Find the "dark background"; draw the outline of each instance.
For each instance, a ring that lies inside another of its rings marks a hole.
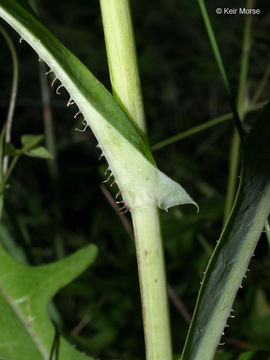
[[[144,348],[135,252],[133,241],[100,189],[106,162],[97,160],[99,155],[94,137],[89,129],[83,135],[73,130],[81,124],[73,119],[73,111],[66,108],[67,94],[59,96],[50,88],[57,156],[52,165],[43,160],[23,158],[15,169],[5,200],[4,223],[17,246],[12,256],[24,253],[25,261],[33,265],[50,262],[68,254],[91,242],[97,244],[100,253],[93,266],[54,298],[60,314],[54,316],[66,337],[80,349],[101,359],[144,359]],[[229,105],[196,1],[162,0],[151,1],[131,0],[144,100],[151,145],[230,111]],[[183,302],[188,312],[192,314],[204,269],[221,231],[229,165],[229,154],[233,127],[232,122],[228,121],[155,152],[154,155],[161,170],[183,185],[201,207],[198,215],[192,207],[177,207],[161,213],[168,279],[176,294]],[[77,0],[53,1],[38,0],[39,18],[69,49],[75,53],[106,86],[110,87],[100,12],[98,1]],[[234,353],[257,348],[270,349],[269,254],[266,239],[263,235],[252,263],[250,274],[236,300],[236,315],[225,338],[226,345],[223,349]],[[21,134],[39,134],[47,131],[44,127],[40,80],[40,65],[37,56],[25,42],[19,44],[19,36],[5,24],[1,22],[14,41],[20,64],[20,81],[11,140],[18,146]],[[245,16],[233,15],[216,15],[216,7],[245,7],[244,1],[207,1],[207,5],[233,91],[237,93]],[[253,16],[252,37],[247,97],[252,97],[269,62],[269,46],[270,2],[258,0],[254,7],[261,9],[261,15]],[[2,123],[6,117],[12,78],[12,64],[6,42],[1,37],[0,44],[1,85],[0,90],[0,107]],[[180,354],[189,325],[171,302],[171,313],[174,348],[175,353]],[[83,322],[84,328],[74,337],[70,331]],[[247,116],[246,123],[250,126],[259,112]],[[270,88],[268,84],[260,100],[268,100]]]

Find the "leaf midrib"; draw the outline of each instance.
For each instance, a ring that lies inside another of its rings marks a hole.
[[[46,350],[38,338],[33,328],[25,318],[24,314],[23,313],[20,309],[15,303],[5,290],[1,283],[0,285],[0,290],[2,294],[8,303],[14,311],[22,323],[34,342],[44,360],[48,360],[48,354]]]

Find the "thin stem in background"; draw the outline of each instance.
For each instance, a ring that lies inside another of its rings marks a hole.
[[[205,238],[202,234],[198,234],[197,237],[197,238],[200,243],[202,247],[209,256],[211,256],[213,252],[214,249],[213,248]]]
[[[235,345],[236,347],[237,348],[242,351],[254,351],[259,350],[259,347],[257,345],[251,344],[247,342],[240,340],[228,337],[226,337],[226,343]]]
[[[235,102],[233,94],[231,89],[223,62],[217,42],[215,36],[206,7],[205,8],[204,0],[198,0],[199,5],[205,25],[215,58],[226,90],[228,97],[232,110],[235,126],[239,134],[240,138],[244,138],[244,134],[241,123],[237,108]]]
[[[54,161],[48,160],[47,162],[51,177],[55,181],[58,179],[59,171],[58,172],[57,157],[56,144],[54,132],[53,118],[52,113],[50,101],[50,93],[46,76],[45,75],[45,66],[42,64],[40,64],[40,80],[41,92],[43,111],[43,121],[45,132],[45,141],[48,151],[52,154]]]
[[[78,324],[73,328],[70,334],[71,334],[71,336],[75,338],[80,333],[93,317],[95,312],[96,311],[93,311],[89,313],[89,312],[85,314]],[[106,296],[102,296],[94,306],[96,310],[100,309],[108,299],[108,298],[107,294]]]
[[[158,150],[190,136],[194,135],[213,126],[217,125],[228,120],[230,120],[234,117],[232,113],[228,113],[218,117],[199,125],[180,133],[162,141],[155,144],[151,147],[151,150],[154,151]]]
[[[130,238],[131,239],[134,241],[134,239],[132,227],[126,216],[124,216],[119,212],[119,208],[115,201],[115,200],[108,190],[104,184],[102,184],[101,183],[100,188],[103,194],[117,215],[119,219],[126,231]]]
[[[266,69],[262,79],[250,103],[253,104],[255,104],[258,100],[263,92],[264,89],[269,79],[270,73],[270,62],[269,62]]]
[[[188,311],[185,305],[181,299],[176,293],[171,285],[168,282],[168,291],[169,297],[171,301],[182,316],[189,325],[191,321],[191,316]]]
[[[237,104],[239,115],[242,122],[245,115],[245,109],[248,104],[248,100],[246,92],[246,88],[248,72],[249,58],[250,51],[251,45],[251,33],[252,15],[247,15],[245,19],[244,32],[242,48],[242,52],[240,70],[240,74],[238,90]],[[246,4],[246,8],[254,8],[254,0],[247,0]]]
[[[5,143],[10,142],[11,138],[11,130],[14,112],[16,100],[18,85],[19,75],[19,71],[18,60],[16,50],[10,37],[3,27],[0,24],[0,31],[5,39],[9,48],[11,54],[13,67],[13,73],[11,93],[8,111],[7,117],[6,124]],[[7,170],[8,166],[8,156],[4,156],[3,161],[3,174],[5,174]]]
[[[45,75],[45,67],[41,62],[40,67],[40,79],[41,93],[43,109],[43,119],[45,136],[45,140],[46,146],[48,150],[53,156],[53,162],[50,158],[47,162],[53,189],[53,192],[55,200],[55,204],[53,208],[53,214],[55,227],[53,244],[54,243],[56,255],[57,259],[61,259],[65,256],[65,252],[64,241],[62,235],[58,232],[57,226],[62,222],[61,203],[60,199],[59,182],[59,172],[57,158],[57,154],[55,136],[51,106],[50,99],[50,92],[46,76]]]
[[[12,172],[19,159],[20,159],[21,155],[17,155],[19,156],[14,156],[3,178],[1,185],[1,191],[3,191],[5,187],[6,186]]]
[[[251,31],[252,15],[246,15],[243,40],[241,62],[239,83],[238,92],[237,104],[240,117],[241,121],[244,122],[245,112],[245,107],[247,106],[246,93],[246,88],[248,69],[249,58],[251,42]],[[238,173],[239,159],[240,141],[238,134],[234,131],[232,139],[232,143],[230,155],[230,161],[228,182],[224,213],[224,224],[225,224],[231,211],[235,196],[237,179]],[[253,8],[254,0],[247,0],[246,8]]]
[[[183,139],[196,134],[202,131],[217,125],[223,122],[233,119],[233,113],[228,113],[215,118],[210,120],[202,124],[196,126],[192,128],[178,134],[154,144],[151,148],[152,151],[156,151]],[[260,109],[265,106],[267,102],[263,102],[250,106],[246,108],[245,112],[251,112]]]

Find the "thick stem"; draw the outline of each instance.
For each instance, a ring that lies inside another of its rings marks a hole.
[[[144,328],[145,334],[146,356],[147,360],[168,360],[172,359],[172,351],[167,291],[166,277],[163,248],[158,210],[155,206],[141,209],[133,210],[132,215],[135,237],[141,296],[142,302]]]
[[[107,55],[110,73],[111,82],[114,96],[125,110],[129,116],[138,126],[145,135],[147,132],[143,104],[139,74],[137,62],[136,50],[129,0],[100,0],[102,14],[102,18],[106,44]]]
[[[132,218],[134,229],[142,305],[146,354],[146,360],[172,360],[172,354],[167,285],[159,215],[157,205],[151,207],[136,209],[131,209]],[[129,0],[100,0],[110,74],[113,91],[115,97],[131,118],[141,130],[147,142],[147,134],[137,61],[136,52]]]

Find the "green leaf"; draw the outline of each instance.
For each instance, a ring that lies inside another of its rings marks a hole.
[[[5,144],[4,149],[4,155],[11,156],[16,156],[22,152],[18,149],[16,149],[12,143],[9,142]]]
[[[46,159],[53,159],[53,157],[47,149],[41,146],[42,147],[38,147],[26,152],[25,155],[32,157],[34,157]]]
[[[231,360],[232,356],[232,354],[230,353],[217,353],[215,356],[214,360]]]
[[[258,287],[255,292],[253,301],[253,305],[248,317],[248,328],[250,333],[253,333],[253,336],[265,337],[269,336],[270,332],[270,308],[267,296],[262,288]]]
[[[12,257],[21,263],[27,264],[27,259],[23,250],[19,245],[17,245],[5,225],[1,222],[0,223],[0,243],[2,244],[3,248],[7,250],[10,255],[14,256]]]
[[[230,358],[229,360],[270,360],[270,352],[268,351],[261,350],[259,351],[252,351],[246,352],[234,357]]]
[[[182,187],[157,169],[156,165],[144,136],[137,126],[130,119],[114,98],[84,65],[68,50],[35,18],[13,0],[0,0],[0,16],[12,26],[29,44],[47,64],[54,73],[59,82],[64,86],[70,94],[70,98],[74,100],[96,137],[104,155],[108,162],[111,171],[119,188],[121,189],[123,198],[126,204],[131,210],[155,204],[166,210],[171,206],[188,203],[196,204]]]
[[[214,252],[209,262],[199,295],[181,360],[209,360],[213,359],[228,317],[231,314],[232,305],[247,269],[249,263],[261,234],[266,219],[270,211],[270,149],[269,145],[270,131],[270,105],[268,104],[246,139],[243,151],[243,163],[238,194],[233,210]]]
[[[55,331],[48,316],[47,308],[50,301],[55,294],[59,289],[67,284],[82,272],[92,263],[96,256],[97,250],[94,245],[89,245],[88,247],[81,249],[66,258],[51,264],[35,267],[27,266],[19,263],[12,258],[0,246],[0,331],[1,335],[0,350],[0,358],[7,360],[48,360],[54,337]],[[76,350],[61,336],[59,346],[59,355],[58,360],[86,360],[90,359]],[[52,358],[56,360],[56,356]]]
[[[23,149],[21,149],[25,152],[36,147],[43,141],[44,137],[43,135],[38,135],[26,134],[21,136],[21,142],[23,146]]]

